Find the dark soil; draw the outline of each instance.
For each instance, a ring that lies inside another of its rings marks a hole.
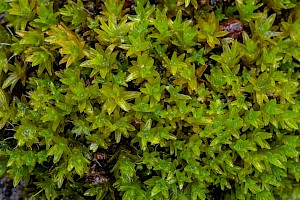
[[[12,181],[8,181],[5,176],[1,179],[0,180],[0,200],[21,200],[20,195],[22,194],[22,190],[23,188],[20,184],[14,188],[13,186],[13,182]]]
[[[5,24],[4,19],[4,17],[6,13],[0,13],[0,25],[1,25]]]

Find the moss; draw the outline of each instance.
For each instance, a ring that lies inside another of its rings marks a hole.
[[[5,0],[0,2],[0,140],[0,176],[6,176],[12,180],[15,188],[23,179],[25,190],[24,198],[39,199],[181,199],[295,199],[300,197],[299,133],[300,111],[299,81],[300,43],[300,4],[294,0],[232,1],[161,0],[153,1],[140,0],[66,1],[19,0]]]

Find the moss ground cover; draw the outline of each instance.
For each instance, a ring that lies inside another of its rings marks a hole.
[[[183,200],[228,199],[252,199],[263,200],[300,198],[300,165],[299,161],[300,143],[299,133],[300,119],[299,71],[300,63],[300,3],[295,0],[142,0],[67,0],[0,0],[0,177],[5,176],[12,180],[15,187],[22,182],[24,187],[23,199],[122,199],[126,200],[161,199]]]

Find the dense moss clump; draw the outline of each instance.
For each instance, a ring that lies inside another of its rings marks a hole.
[[[0,0],[0,175],[12,180],[15,187],[22,181],[25,199],[122,199],[126,200],[163,199],[252,199],[263,200],[300,198],[300,164],[299,160],[300,144],[299,132],[300,122],[299,68],[300,64],[300,3],[295,0],[155,0],[79,0],[75,1],[43,0]]]

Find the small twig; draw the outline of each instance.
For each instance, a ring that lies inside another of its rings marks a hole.
[[[23,94],[24,97],[30,98],[30,96],[29,95],[25,95]]]
[[[12,131],[16,131],[13,129],[9,129],[5,128],[5,130]]]
[[[94,16],[94,13],[90,12],[88,9],[84,8],[85,11],[89,14]]]
[[[15,126],[10,122],[8,121],[9,124],[13,127]]]
[[[39,86],[38,82],[34,79],[35,83],[36,81],[37,87],[39,87]]]
[[[96,160],[95,160],[97,164],[101,167],[103,166]]]
[[[11,30],[7,27],[6,28],[10,33],[13,37],[14,35]]]
[[[7,138],[6,138],[2,141],[11,140],[9,139],[14,139],[14,137],[9,137]]]
[[[82,178],[80,177],[75,181],[77,182]]]
[[[10,45],[12,44],[6,43],[0,43],[0,45],[12,46]]]
[[[11,55],[7,61],[8,62],[16,55],[12,55],[12,57]]]
[[[139,158],[143,158],[137,154],[136,154]]]
[[[37,192],[37,193],[32,196],[31,197],[32,200],[33,198],[34,197],[43,191],[43,189],[41,189],[41,190]]]

